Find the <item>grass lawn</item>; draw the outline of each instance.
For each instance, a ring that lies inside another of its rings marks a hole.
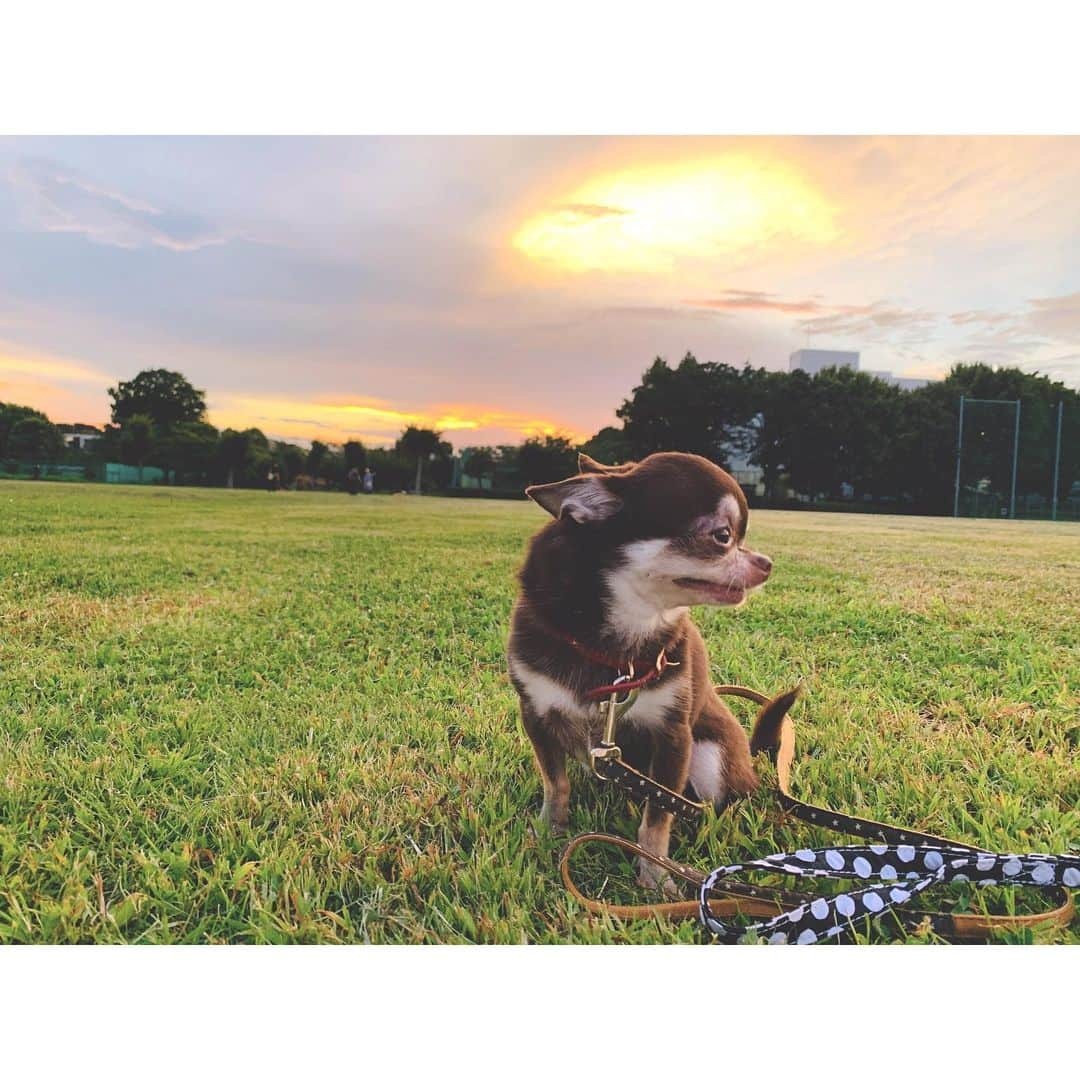
[[[0,481],[0,942],[661,942],[701,940],[698,925],[625,924],[589,917],[567,898],[556,870],[562,842],[536,828],[541,789],[504,670],[504,640],[524,543],[544,517],[532,504],[323,494],[148,489]],[[1080,846],[1080,525],[762,512],[750,519],[753,544],[776,560],[772,581],[740,611],[698,610],[717,678],[775,691],[804,677],[809,694],[796,709],[796,793],[860,815],[925,829],[998,850],[1062,852]],[[779,814],[767,789],[695,830],[677,825],[672,852],[704,869],[738,858],[837,840]],[[627,802],[575,769],[571,828],[634,834],[637,820]],[[612,899],[645,899],[618,858],[597,855],[580,864],[583,881]],[[1010,893],[970,896],[959,887],[930,894],[930,901],[1009,910]],[[1080,942],[1077,927],[1036,933],[1035,940]],[[897,940],[903,933],[883,925],[868,940]],[[1045,906],[1024,894],[1016,910]]]

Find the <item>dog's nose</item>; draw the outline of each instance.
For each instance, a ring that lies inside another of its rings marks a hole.
[[[750,560],[755,567],[768,578],[772,568],[772,560],[766,555],[755,553],[751,553]]]

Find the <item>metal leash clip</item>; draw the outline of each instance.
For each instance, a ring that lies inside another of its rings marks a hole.
[[[635,680],[634,664],[628,663],[628,673],[620,676],[610,685],[613,689],[606,702],[601,702],[599,707],[607,710],[603,735],[600,744],[590,751],[593,772],[600,779],[614,782],[634,798],[644,798],[661,809],[692,821],[698,820],[705,807],[705,803],[696,803],[645,775],[622,760],[622,753],[615,741],[616,729],[620,718],[632,707],[645,680]],[[667,664],[663,649],[657,658],[655,670],[660,675]],[[624,682],[632,685],[620,700],[618,688]]]
[[[620,700],[618,690],[613,691],[607,701],[599,706],[601,710],[606,709],[606,719],[600,745],[590,750],[595,773],[597,761],[612,761],[621,759],[621,752],[615,741],[615,733],[619,720],[632,706],[636,700],[640,691],[637,687],[628,691]],[[611,685],[616,686],[634,679],[634,667],[631,661],[628,665],[628,673],[619,676]]]

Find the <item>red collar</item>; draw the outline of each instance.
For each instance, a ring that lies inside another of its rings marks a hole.
[[[614,694],[641,688],[659,679],[668,666],[672,666],[672,662],[668,660],[665,648],[660,651],[653,666],[649,668],[643,676],[634,677],[634,668],[632,662],[628,662],[630,677],[619,682],[605,685],[588,690],[585,694],[586,700],[593,701],[601,700]]]
[[[553,636],[569,645],[582,656],[594,663],[630,676],[617,683],[607,684],[588,690],[585,694],[586,699],[592,701],[604,699],[615,693],[641,688],[659,679],[668,666],[679,666],[668,659],[667,652],[671,642],[664,645],[654,661],[635,664],[631,658],[622,660],[592,649],[572,636],[552,626],[548,630]],[[643,675],[636,675],[637,671],[644,671]]]

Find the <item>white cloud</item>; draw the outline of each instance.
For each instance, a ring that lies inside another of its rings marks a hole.
[[[163,209],[119,191],[96,184],[73,171],[46,159],[23,157],[8,169],[8,179],[18,199],[24,222],[31,227],[46,231],[82,234],[94,242],[125,248],[156,246],[179,252],[189,251],[226,242],[230,236],[197,217]]]
[[[1030,300],[1030,310],[1025,319],[1025,324],[1031,331],[1049,336],[1061,341],[1075,341],[1080,335],[1080,291],[1067,295]]]

